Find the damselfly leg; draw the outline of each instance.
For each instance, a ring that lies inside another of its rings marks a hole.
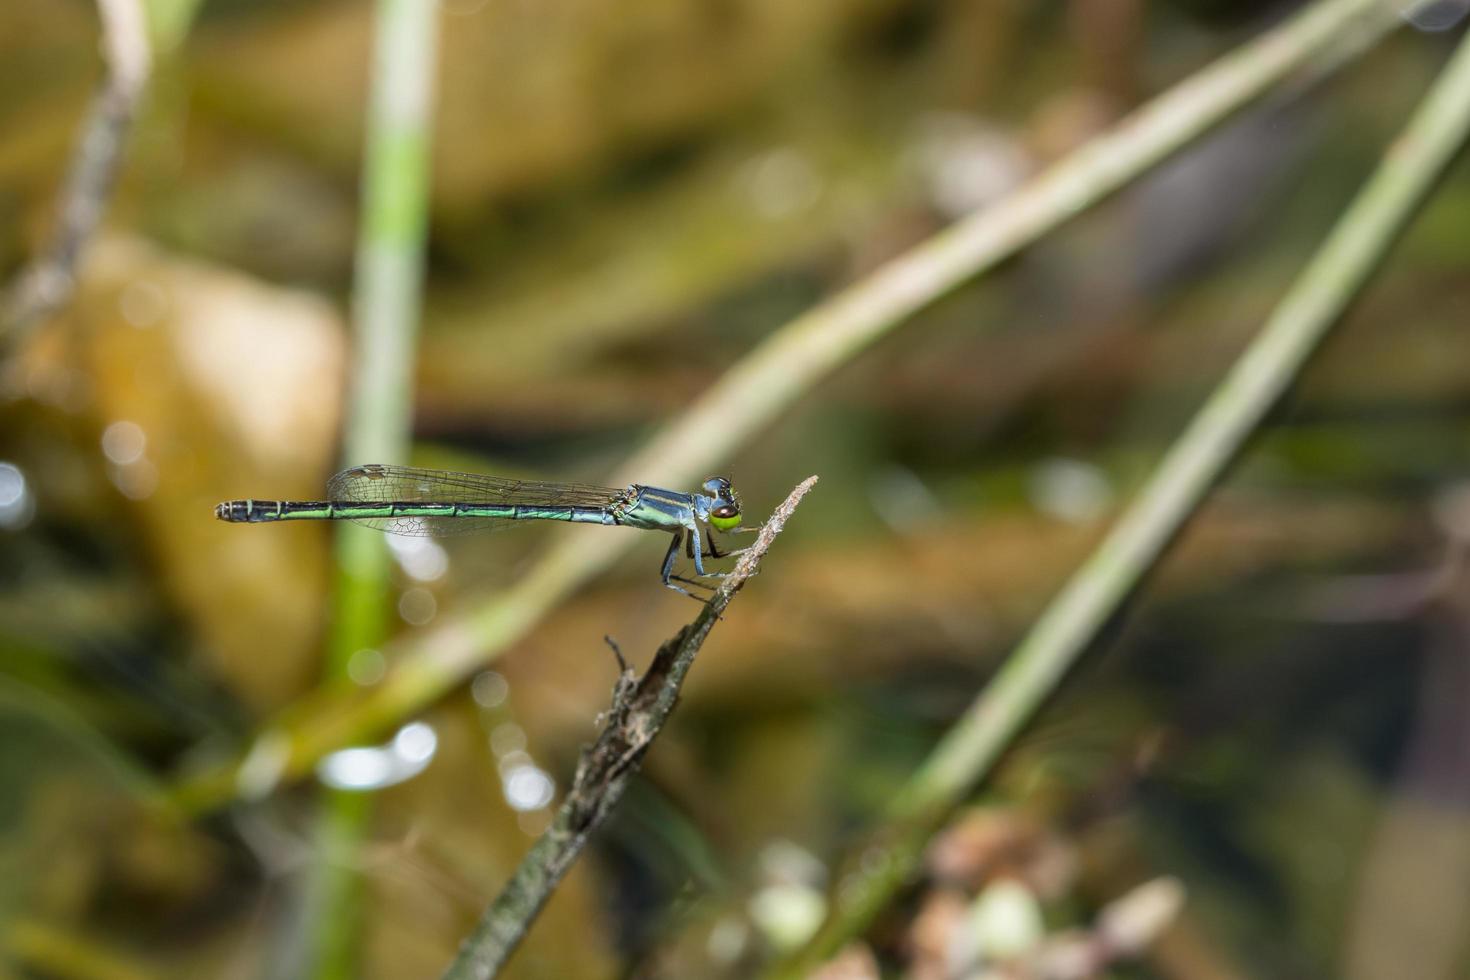
[[[673,574],[673,569],[681,544],[685,544],[692,550],[692,536],[697,532],[681,528],[674,531],[662,565],[661,580],[666,587],[702,602],[707,602],[707,599],[696,595],[681,586],[673,583],[678,582],[712,591],[713,587],[703,582]],[[700,567],[698,573],[704,575]]]

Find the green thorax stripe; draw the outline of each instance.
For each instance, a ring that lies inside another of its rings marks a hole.
[[[619,514],[617,523],[638,528],[658,530],[673,530],[694,525],[694,499],[692,495],[650,486],[635,485],[635,497]]]

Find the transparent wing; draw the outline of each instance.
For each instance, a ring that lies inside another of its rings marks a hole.
[[[327,489],[328,499],[335,502],[381,503],[463,503],[467,504],[608,507],[625,495],[623,490],[584,484],[525,481],[481,475],[380,464],[372,464],[345,469],[330,479]],[[525,521],[484,517],[403,517],[399,518],[361,518],[354,522],[393,533],[415,536],[444,536],[470,532],[499,530]]]

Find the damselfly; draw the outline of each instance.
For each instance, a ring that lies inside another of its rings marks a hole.
[[[288,520],[349,520],[393,533],[418,536],[442,536],[466,531],[497,530],[527,520],[552,520],[668,531],[674,536],[662,563],[661,580],[669,588],[692,595],[675,581],[710,588],[703,583],[672,574],[681,543],[700,578],[720,578],[720,573],[705,573],[703,558],[730,555],[717,547],[712,531],[734,532],[742,522],[739,497],[726,477],[713,477],[704,482],[701,493],[686,493],[636,484],[619,489],[580,484],[522,481],[482,475],[375,464],[350,468],[335,475],[328,483],[327,499],[318,501],[236,500],[219,503],[214,514],[222,521],[255,523]]]

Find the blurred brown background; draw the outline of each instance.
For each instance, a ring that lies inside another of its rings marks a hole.
[[[177,823],[139,805],[137,793],[233,746],[317,684],[327,603],[329,528],[223,526],[211,508],[228,497],[316,498],[337,461],[373,6],[360,0],[206,2],[179,50],[160,60],[104,230],[92,244],[75,300],[0,365],[0,975],[22,977],[303,976],[307,870],[324,856],[311,828],[313,785]],[[515,976],[739,976],[802,935],[821,910],[830,866],[961,711],[1263,320],[1422,93],[1454,37],[1404,30],[1331,78],[1279,91],[1106,205],[919,316],[817,388],[726,465],[755,517],[811,472],[823,480],[702,654],[681,707],[620,811],[550,906],[510,970]],[[1038,914],[1042,933],[1089,927],[1106,904],[1163,875],[1183,885],[1184,906],[1149,952],[1106,969],[1121,977],[1469,976],[1470,624],[1461,560],[1469,533],[1470,179],[1455,168],[1363,302],[1115,629],[1081,665],[945,839],[950,848],[877,926],[853,969],[924,978],[982,917],[986,894]],[[969,0],[443,1],[427,282],[415,397],[416,463],[596,482],[782,322],[1087,140],[1124,112],[1295,7],[1260,3]],[[435,734],[428,767],[381,792],[350,854],[358,976],[434,977],[540,828],[607,698],[615,667],[604,633],[640,661],[692,611],[654,578],[663,543],[653,537],[474,681],[421,716]],[[79,122],[101,72],[91,3],[0,4],[0,265],[12,274],[45,237]],[[417,630],[518,576],[546,538],[534,529],[398,552],[399,629]],[[994,897],[997,880],[1024,883],[1021,897]]]

